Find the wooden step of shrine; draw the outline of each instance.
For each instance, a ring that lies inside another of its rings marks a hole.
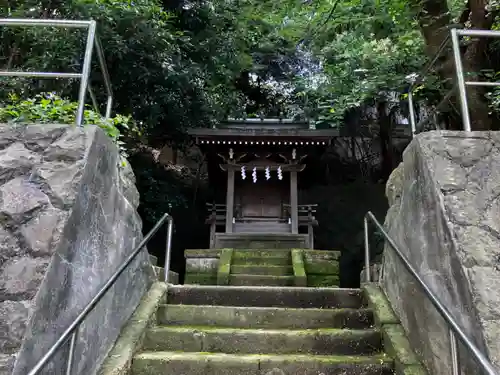
[[[233,232],[241,234],[248,233],[291,233],[291,225],[287,223],[269,222],[251,222],[249,223],[245,222],[240,223],[235,223],[233,226]]]

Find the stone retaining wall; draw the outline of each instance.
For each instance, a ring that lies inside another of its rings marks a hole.
[[[76,128],[64,125],[40,125],[14,126],[0,125],[0,374],[25,375],[56,340],[142,238],[141,223],[136,211],[139,196],[134,184],[134,177],[128,165],[121,168],[118,150],[108,137],[97,127]],[[118,335],[122,325],[130,316],[144,293],[151,284],[154,275],[145,250],[88,318],[80,330],[76,348],[74,374],[93,375]],[[45,370],[45,374],[64,374],[66,347]]]
[[[479,132],[469,133],[445,131],[433,131],[418,135],[405,151],[402,164],[393,172],[387,184],[387,195],[390,206],[385,223],[389,233],[421,277],[449,310],[458,323],[481,350],[487,353],[500,371],[500,259],[499,255],[500,239],[500,132]],[[390,248],[385,248],[383,285],[386,293],[407,332],[413,346],[424,361],[430,373],[439,374],[450,373],[451,363],[448,327],[425,295],[406,270]],[[475,373],[478,367],[468,361],[472,357],[460,348],[463,366],[471,366],[462,373]]]

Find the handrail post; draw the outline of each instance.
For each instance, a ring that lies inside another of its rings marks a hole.
[[[91,66],[92,55],[96,30],[96,22],[92,21],[89,25],[86,46],[82,70],[82,74],[79,92],[78,105],[76,117],[76,126],[82,126],[84,114],[86,93],[90,74]]]
[[[102,73],[104,80],[105,86],[107,93],[107,100],[105,116],[106,120],[110,118],[111,114],[113,99],[112,94],[112,90],[109,73],[107,67],[102,46],[98,35],[96,35],[94,40],[99,63],[101,68]]]
[[[463,121],[464,131],[469,132],[471,131],[471,127],[466,90],[463,67],[462,62],[459,42],[459,38],[458,33],[456,28],[451,29],[451,36],[454,58],[455,66],[456,70],[457,82],[459,93],[462,116]]]
[[[74,357],[75,350],[78,333],[79,327],[79,325],[74,331],[71,336],[69,351],[67,362],[66,373],[66,375],[71,375],[72,373]]]
[[[166,248],[165,260],[164,271],[164,277],[165,283],[169,284],[168,283],[169,279],[169,274],[171,258],[171,246],[173,231],[173,220],[170,216],[167,220],[167,227]]]
[[[450,347],[450,351],[452,364],[451,375],[460,375],[459,356],[456,337],[454,333],[451,329],[449,329]]]
[[[412,139],[416,134],[416,119],[414,110],[413,89],[413,83],[410,87],[408,95],[409,114],[410,120],[411,129],[412,135]]]
[[[371,280],[370,269],[370,255],[369,234],[369,229],[368,216],[365,216],[364,221],[364,237],[365,259],[365,280],[368,284]]]
[[[80,80],[78,102],[75,118],[75,125],[82,126],[84,118],[86,90],[89,90],[96,112],[101,113],[98,107],[96,98],[91,89],[89,82],[94,44],[95,45],[101,70],[104,80],[107,96],[106,111],[104,117],[110,119],[113,102],[113,94],[109,74],[104,56],[104,52],[97,33],[97,23],[93,20],[89,21],[71,20],[39,19],[30,19],[0,18],[0,26],[9,26],[14,27],[21,26],[44,27],[73,28],[83,28],[87,29],[87,37],[84,54],[82,73],[54,72],[18,71],[0,70],[0,76],[7,77],[59,78],[76,79]]]

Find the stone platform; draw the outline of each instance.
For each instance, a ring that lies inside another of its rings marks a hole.
[[[185,284],[216,285],[237,285],[290,286],[339,286],[339,265],[340,251],[330,251],[298,249],[201,249],[199,250],[185,250],[186,266]]]

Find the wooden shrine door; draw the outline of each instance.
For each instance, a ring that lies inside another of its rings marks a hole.
[[[242,219],[274,219],[278,222],[282,217],[282,204],[288,202],[286,185],[281,181],[273,181],[261,180],[254,183],[251,180],[243,182],[236,187],[235,192],[237,197],[235,201],[240,205]]]

